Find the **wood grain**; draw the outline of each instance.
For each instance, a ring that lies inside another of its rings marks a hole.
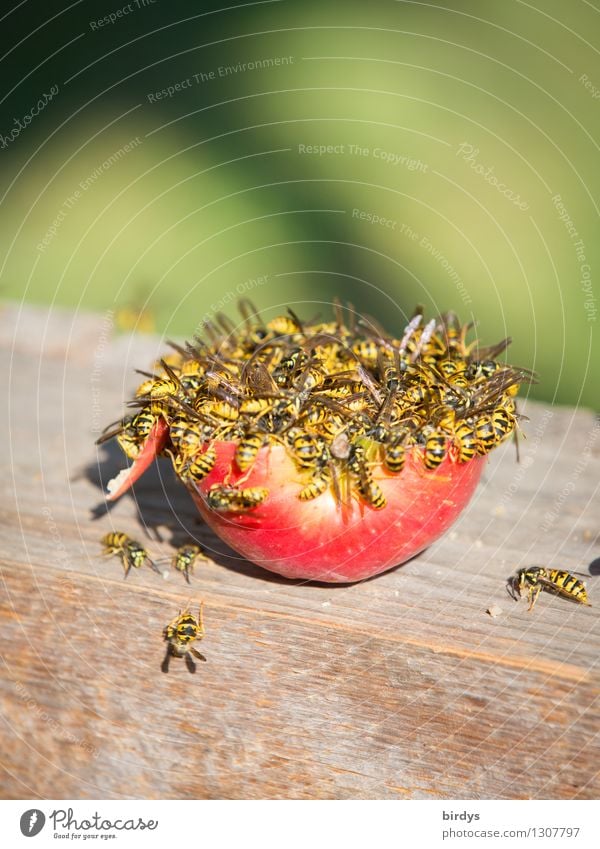
[[[0,622],[3,648],[1,790],[5,798],[598,798],[600,579],[588,577],[591,609],[543,594],[532,614],[506,594],[505,581],[521,565],[548,564],[584,572],[600,557],[600,426],[591,412],[528,403],[521,465],[516,464],[512,444],[496,450],[470,507],[447,536],[409,564],[353,587],[286,582],[242,560],[211,535],[166,464],[161,464],[107,512],[101,488],[122,463],[115,447],[94,448],[99,427],[121,416],[123,400],[136,383],[135,367],[145,368],[163,350],[159,339],[112,336],[110,317],[6,307],[0,318],[0,355],[5,394],[0,546],[3,589]],[[99,537],[114,527],[145,541],[156,557],[169,557],[173,547],[192,535],[211,550],[211,560],[198,566],[190,588],[174,573],[166,580],[144,569],[124,580],[120,562],[99,557]],[[167,674],[160,671],[165,649],[160,633],[180,607],[204,598],[207,636],[200,647],[207,659],[190,675],[184,662],[173,657]],[[496,619],[485,612],[494,603],[502,609]]]

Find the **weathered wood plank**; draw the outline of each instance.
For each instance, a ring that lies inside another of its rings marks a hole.
[[[330,587],[287,582],[241,560],[199,523],[190,498],[163,463],[106,514],[100,486],[122,463],[118,451],[92,446],[98,427],[121,415],[122,400],[136,382],[133,368],[146,366],[160,351],[159,340],[121,337],[111,343],[106,317],[35,313],[46,338],[26,340],[29,307],[22,316],[12,309],[0,317],[0,364],[9,402],[4,410],[7,441],[1,485],[0,561],[4,588],[0,613],[2,640],[2,792],[6,797],[213,798],[593,798],[598,796],[598,661],[600,645],[597,578],[588,579],[593,609],[544,595],[531,615],[507,596],[504,580],[519,566],[542,562],[584,572],[599,555],[598,484],[600,477],[600,427],[591,413],[529,404],[522,464],[516,465],[512,445],[496,451],[470,508],[445,538],[403,567],[359,585]],[[199,565],[189,588],[177,574],[165,580],[145,569],[123,581],[120,562],[99,557],[98,538],[113,526],[146,540],[155,556],[169,557],[172,545],[190,533],[211,549],[213,560]],[[207,634],[201,648],[207,659],[192,676],[183,662],[172,658],[168,674],[161,672],[164,649],[160,631],[182,605],[204,598]],[[503,609],[495,620],[485,612],[492,603]]]

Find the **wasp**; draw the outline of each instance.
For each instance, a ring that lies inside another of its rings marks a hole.
[[[198,617],[193,616],[188,607],[183,611],[164,628],[163,635],[168,644],[169,653],[177,657],[181,657],[190,654],[203,661],[207,659],[191,645],[192,642],[202,640],[205,634],[203,619],[203,601],[199,606]]]
[[[109,555],[118,555],[121,559],[124,567],[126,579],[131,567],[139,568],[147,562],[152,569],[159,574],[161,574],[160,570],[151,559],[148,553],[142,545],[138,542],[122,532],[110,532],[101,539],[101,543],[104,548],[104,554]]]
[[[344,425],[344,419],[350,419],[354,416],[351,411],[341,404],[322,393],[315,395],[301,407],[298,414],[303,426],[314,428],[324,425],[328,434],[333,438]]]
[[[419,383],[414,383],[401,390],[398,396],[399,405],[402,410],[409,409],[423,404],[429,399],[431,392],[431,386],[421,382]]]
[[[322,362],[326,373],[329,374],[346,368],[347,362],[342,341],[340,337],[325,333],[318,333],[311,341],[311,349],[314,355]]]
[[[377,483],[373,479],[372,475],[366,466],[361,469],[361,479],[359,487],[359,491],[363,498],[369,505],[378,510],[383,508],[387,505],[387,500],[383,492]]]
[[[364,366],[373,367],[377,364],[379,353],[379,347],[374,339],[363,339],[355,342],[351,347],[352,352]]]
[[[243,489],[238,489],[234,487],[224,486],[217,486],[210,490],[207,497],[209,507],[215,511],[222,512],[242,513],[254,509],[264,502],[268,496],[269,490],[263,487],[251,487]]]
[[[198,453],[191,457],[181,454],[173,457],[173,466],[177,475],[184,481],[199,481],[206,477],[212,470],[215,465],[217,457],[214,448],[208,448],[206,451]]]
[[[328,440],[334,440],[339,434],[345,430],[346,426],[346,420],[344,416],[335,414],[329,414],[320,422],[317,428],[317,432],[324,438]]]
[[[240,400],[239,412],[243,415],[263,416],[269,413],[273,410],[275,403],[274,397],[266,396],[261,397],[258,396]]]
[[[488,413],[484,413],[475,417],[475,435],[477,442],[477,453],[484,454],[488,452],[507,438],[514,429],[515,425],[515,418],[504,407],[500,406],[495,408]]]
[[[183,362],[180,367],[179,382],[181,389],[186,396],[195,397],[206,382],[205,373],[205,367],[197,360],[190,359]]]
[[[448,353],[463,357],[467,357],[473,345],[466,345],[466,337],[469,330],[472,326],[471,324],[461,325],[459,320],[454,312],[450,311],[441,315],[440,318],[443,329],[445,346]]]
[[[294,312],[288,306],[287,311],[288,315],[284,315],[278,316],[267,322],[267,328],[273,333],[278,336],[284,336],[288,335],[292,336],[303,332],[302,324]]]
[[[144,444],[158,418],[151,410],[143,409],[133,416],[126,417],[119,422],[118,427],[111,430],[107,430],[96,440],[96,444],[101,444],[115,437],[121,448],[127,457],[135,460],[139,455]]]
[[[416,333],[422,321],[423,317],[422,313],[418,309],[414,316],[410,320],[404,330],[403,336],[398,345],[397,349],[402,357],[403,356]],[[413,344],[413,350],[414,348],[414,342]]]
[[[436,370],[440,372],[447,379],[460,375],[464,375],[467,369],[466,363],[464,361],[447,359],[436,362]]]
[[[212,399],[207,400],[203,399],[197,407],[197,411],[202,415],[207,415],[228,422],[234,422],[238,420],[240,413],[239,406],[228,400]]]
[[[476,454],[480,452],[476,426],[472,419],[466,419],[457,423],[454,428],[454,443],[456,460],[460,463],[464,463],[473,459]]]
[[[444,431],[438,428],[428,425],[422,429],[419,440],[424,446],[423,461],[426,469],[430,470],[434,470],[438,468],[445,458],[447,454],[447,446],[448,438]]]
[[[538,597],[542,590],[549,591],[590,607],[585,585],[581,580],[566,570],[550,569],[543,567],[527,567],[518,571],[516,575],[510,580],[510,588],[515,599],[517,591],[520,597],[526,589],[530,604],[528,610],[532,610]]]
[[[235,462],[239,470],[243,472],[251,468],[256,460],[257,456],[265,441],[265,435],[257,433],[249,433],[245,434],[236,447],[235,456]]]
[[[135,398],[149,398],[152,400],[160,400],[177,395],[181,387],[180,381],[175,371],[163,360],[159,361],[166,376],[158,376],[149,375],[145,372],[139,370],[137,372],[149,378],[139,385],[135,394]]]
[[[314,357],[308,361],[298,377],[292,384],[292,390],[300,395],[302,402],[306,401],[313,390],[321,387],[326,377],[321,361]]]
[[[313,499],[327,491],[332,481],[332,477],[331,470],[325,461],[320,461],[315,469],[310,483],[301,490],[298,494],[298,498],[303,501],[308,501]]]
[[[274,435],[283,432],[294,424],[297,420],[302,409],[302,401],[297,397],[295,398],[282,398],[275,402],[271,419],[272,430]]]
[[[210,438],[211,430],[206,433],[198,421],[191,421],[188,415],[182,412],[178,412],[173,416],[169,422],[169,436],[175,450],[182,455],[188,455],[197,453],[205,442]]]
[[[492,360],[484,360],[482,361],[474,361],[465,366],[465,377],[470,381],[475,382],[492,377],[503,365]]]
[[[350,458],[348,460],[348,468],[358,479],[358,491],[365,501],[375,509],[381,509],[386,506],[387,502],[385,495],[379,486],[374,480],[372,474],[367,458],[365,448],[361,445],[354,445]]]
[[[306,432],[299,428],[293,428],[286,434],[290,442],[294,459],[299,469],[313,469],[318,459],[322,454],[323,446],[318,438]]]
[[[275,383],[279,386],[286,386],[294,374],[305,366],[309,359],[309,355],[301,348],[297,347],[290,352],[287,356],[283,357],[274,372],[274,377]]]
[[[204,553],[199,545],[189,543],[178,548],[173,558],[173,567],[184,574],[185,580],[190,584],[189,574],[193,569],[198,558],[204,557]]]
[[[383,462],[386,468],[393,473],[398,473],[403,470],[406,458],[406,444],[409,434],[407,427],[399,427],[394,420],[394,416],[397,411],[395,404],[398,387],[398,381],[394,379],[392,383],[388,382],[388,394],[378,413],[375,426],[367,431],[367,435],[382,445]]]
[[[266,362],[257,359],[258,354],[266,355],[265,351],[261,352],[259,348],[255,353],[243,366],[241,372],[241,381],[245,392],[250,392],[255,396],[263,396],[278,397],[278,383],[271,374]],[[274,351],[269,354],[269,363],[273,358]]]
[[[382,443],[383,449],[383,462],[388,471],[395,473],[399,473],[404,469],[406,458],[406,450],[409,433],[407,429],[387,431],[384,439]]]
[[[240,298],[238,302],[238,308],[244,321],[244,335],[240,336],[244,348],[249,351],[253,351],[254,348],[262,343],[271,336],[269,331],[264,324],[257,309],[250,299],[246,298]]]

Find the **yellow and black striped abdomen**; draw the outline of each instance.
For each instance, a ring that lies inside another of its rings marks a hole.
[[[437,431],[433,431],[427,436],[424,454],[424,464],[427,469],[434,470],[442,463],[446,456],[447,450],[447,439],[444,433]]]
[[[587,591],[584,583],[566,570],[550,570],[548,574],[548,579],[558,590],[562,594],[574,599],[583,604],[589,604],[587,597]]]
[[[198,635],[198,625],[194,616],[190,614],[183,614],[179,620],[176,627],[175,633],[177,640],[181,643],[187,643],[195,640]]]
[[[398,473],[402,471],[405,465],[406,455],[405,441],[403,437],[398,438],[392,438],[384,444],[384,463],[387,469],[393,473]]]
[[[238,444],[235,453],[235,462],[241,472],[247,471],[254,463],[263,444],[263,436],[258,434],[247,433]]]
[[[125,533],[119,532],[109,532],[101,539],[101,543],[105,548],[106,552],[112,554],[122,552],[129,541],[129,537]]]
[[[478,443],[473,422],[463,421],[458,424],[454,432],[456,443],[456,458],[458,462],[463,463],[470,461],[476,455],[478,448]]]

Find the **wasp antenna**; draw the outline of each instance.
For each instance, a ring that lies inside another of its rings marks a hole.
[[[188,357],[189,356],[188,352],[185,347],[183,347],[179,344],[171,340],[166,340],[166,344],[175,351],[179,354],[184,357]]]
[[[294,311],[289,307],[288,306],[287,311],[288,313],[293,320],[297,327],[300,332],[303,332],[303,327],[302,323]]]

